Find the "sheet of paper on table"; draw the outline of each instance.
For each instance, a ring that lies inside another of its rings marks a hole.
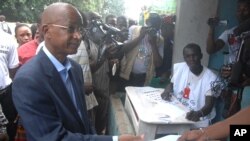
[[[147,111],[143,112],[142,119],[143,121],[150,122],[157,122],[161,123],[164,122],[168,123],[175,120],[180,117],[185,117],[186,112],[188,111],[177,99],[173,97],[171,101],[171,102],[166,101],[161,98],[161,93],[165,90],[161,88],[145,87],[137,87],[135,91],[140,97],[142,104],[143,102],[144,107],[146,107]],[[182,121],[181,119],[180,123]]]
[[[177,139],[181,136],[179,135],[168,135],[154,140],[152,141],[177,141]]]

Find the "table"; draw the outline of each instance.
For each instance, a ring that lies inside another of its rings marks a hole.
[[[160,94],[165,90],[161,88],[145,87],[129,87],[131,86],[125,88],[126,90],[125,109],[128,115],[131,120],[137,136],[138,135],[144,134],[145,141],[149,141],[155,139],[155,134],[181,134],[185,131],[190,129],[190,128],[194,122],[185,119],[186,112],[188,111],[177,99],[173,98],[172,102],[167,102],[161,99]]]

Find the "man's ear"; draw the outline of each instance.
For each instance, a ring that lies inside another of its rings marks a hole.
[[[41,29],[42,33],[44,36],[44,37],[49,35],[49,25],[45,24],[46,25],[40,25],[42,26]]]

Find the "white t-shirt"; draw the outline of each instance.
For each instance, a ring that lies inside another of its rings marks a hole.
[[[228,40],[229,40],[229,36],[230,34],[233,35],[233,30],[237,27],[233,27],[233,28],[226,30],[219,36],[219,39],[223,40],[226,46],[228,46],[229,50],[228,59],[228,63],[234,63],[236,60],[237,54],[240,47],[241,42],[239,41],[240,40],[235,38],[235,40],[231,42],[234,42],[230,44]]]
[[[210,70],[204,66],[203,65],[203,70],[199,76],[194,75],[190,70],[186,63],[184,62],[180,63],[174,64],[174,68],[173,72],[174,72],[171,82],[174,84],[173,87],[174,94],[180,102],[191,110],[197,111],[201,109],[205,104],[205,97],[213,95],[211,91],[211,82],[215,81],[216,77],[216,75]],[[210,114],[205,117],[203,121],[199,121],[195,126],[196,127],[205,127],[209,125],[209,120],[213,119],[216,115],[214,107],[212,111]],[[189,87],[190,91],[189,95],[189,99],[183,97],[183,92],[186,87]]]
[[[10,34],[3,32],[5,31],[0,30],[0,39],[1,37],[0,46],[0,90],[5,88],[9,85],[10,85],[12,81],[9,75],[9,69],[13,69],[17,67],[18,67],[19,63],[17,50],[17,46],[16,46],[15,42]]]

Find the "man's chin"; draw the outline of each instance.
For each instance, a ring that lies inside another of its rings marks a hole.
[[[77,50],[72,50],[70,53],[69,51],[69,55],[72,55],[77,53]]]
[[[69,54],[76,54],[79,46],[70,46],[69,49]]]
[[[76,54],[78,49],[79,48],[70,48],[68,51],[68,53],[69,55]]]

